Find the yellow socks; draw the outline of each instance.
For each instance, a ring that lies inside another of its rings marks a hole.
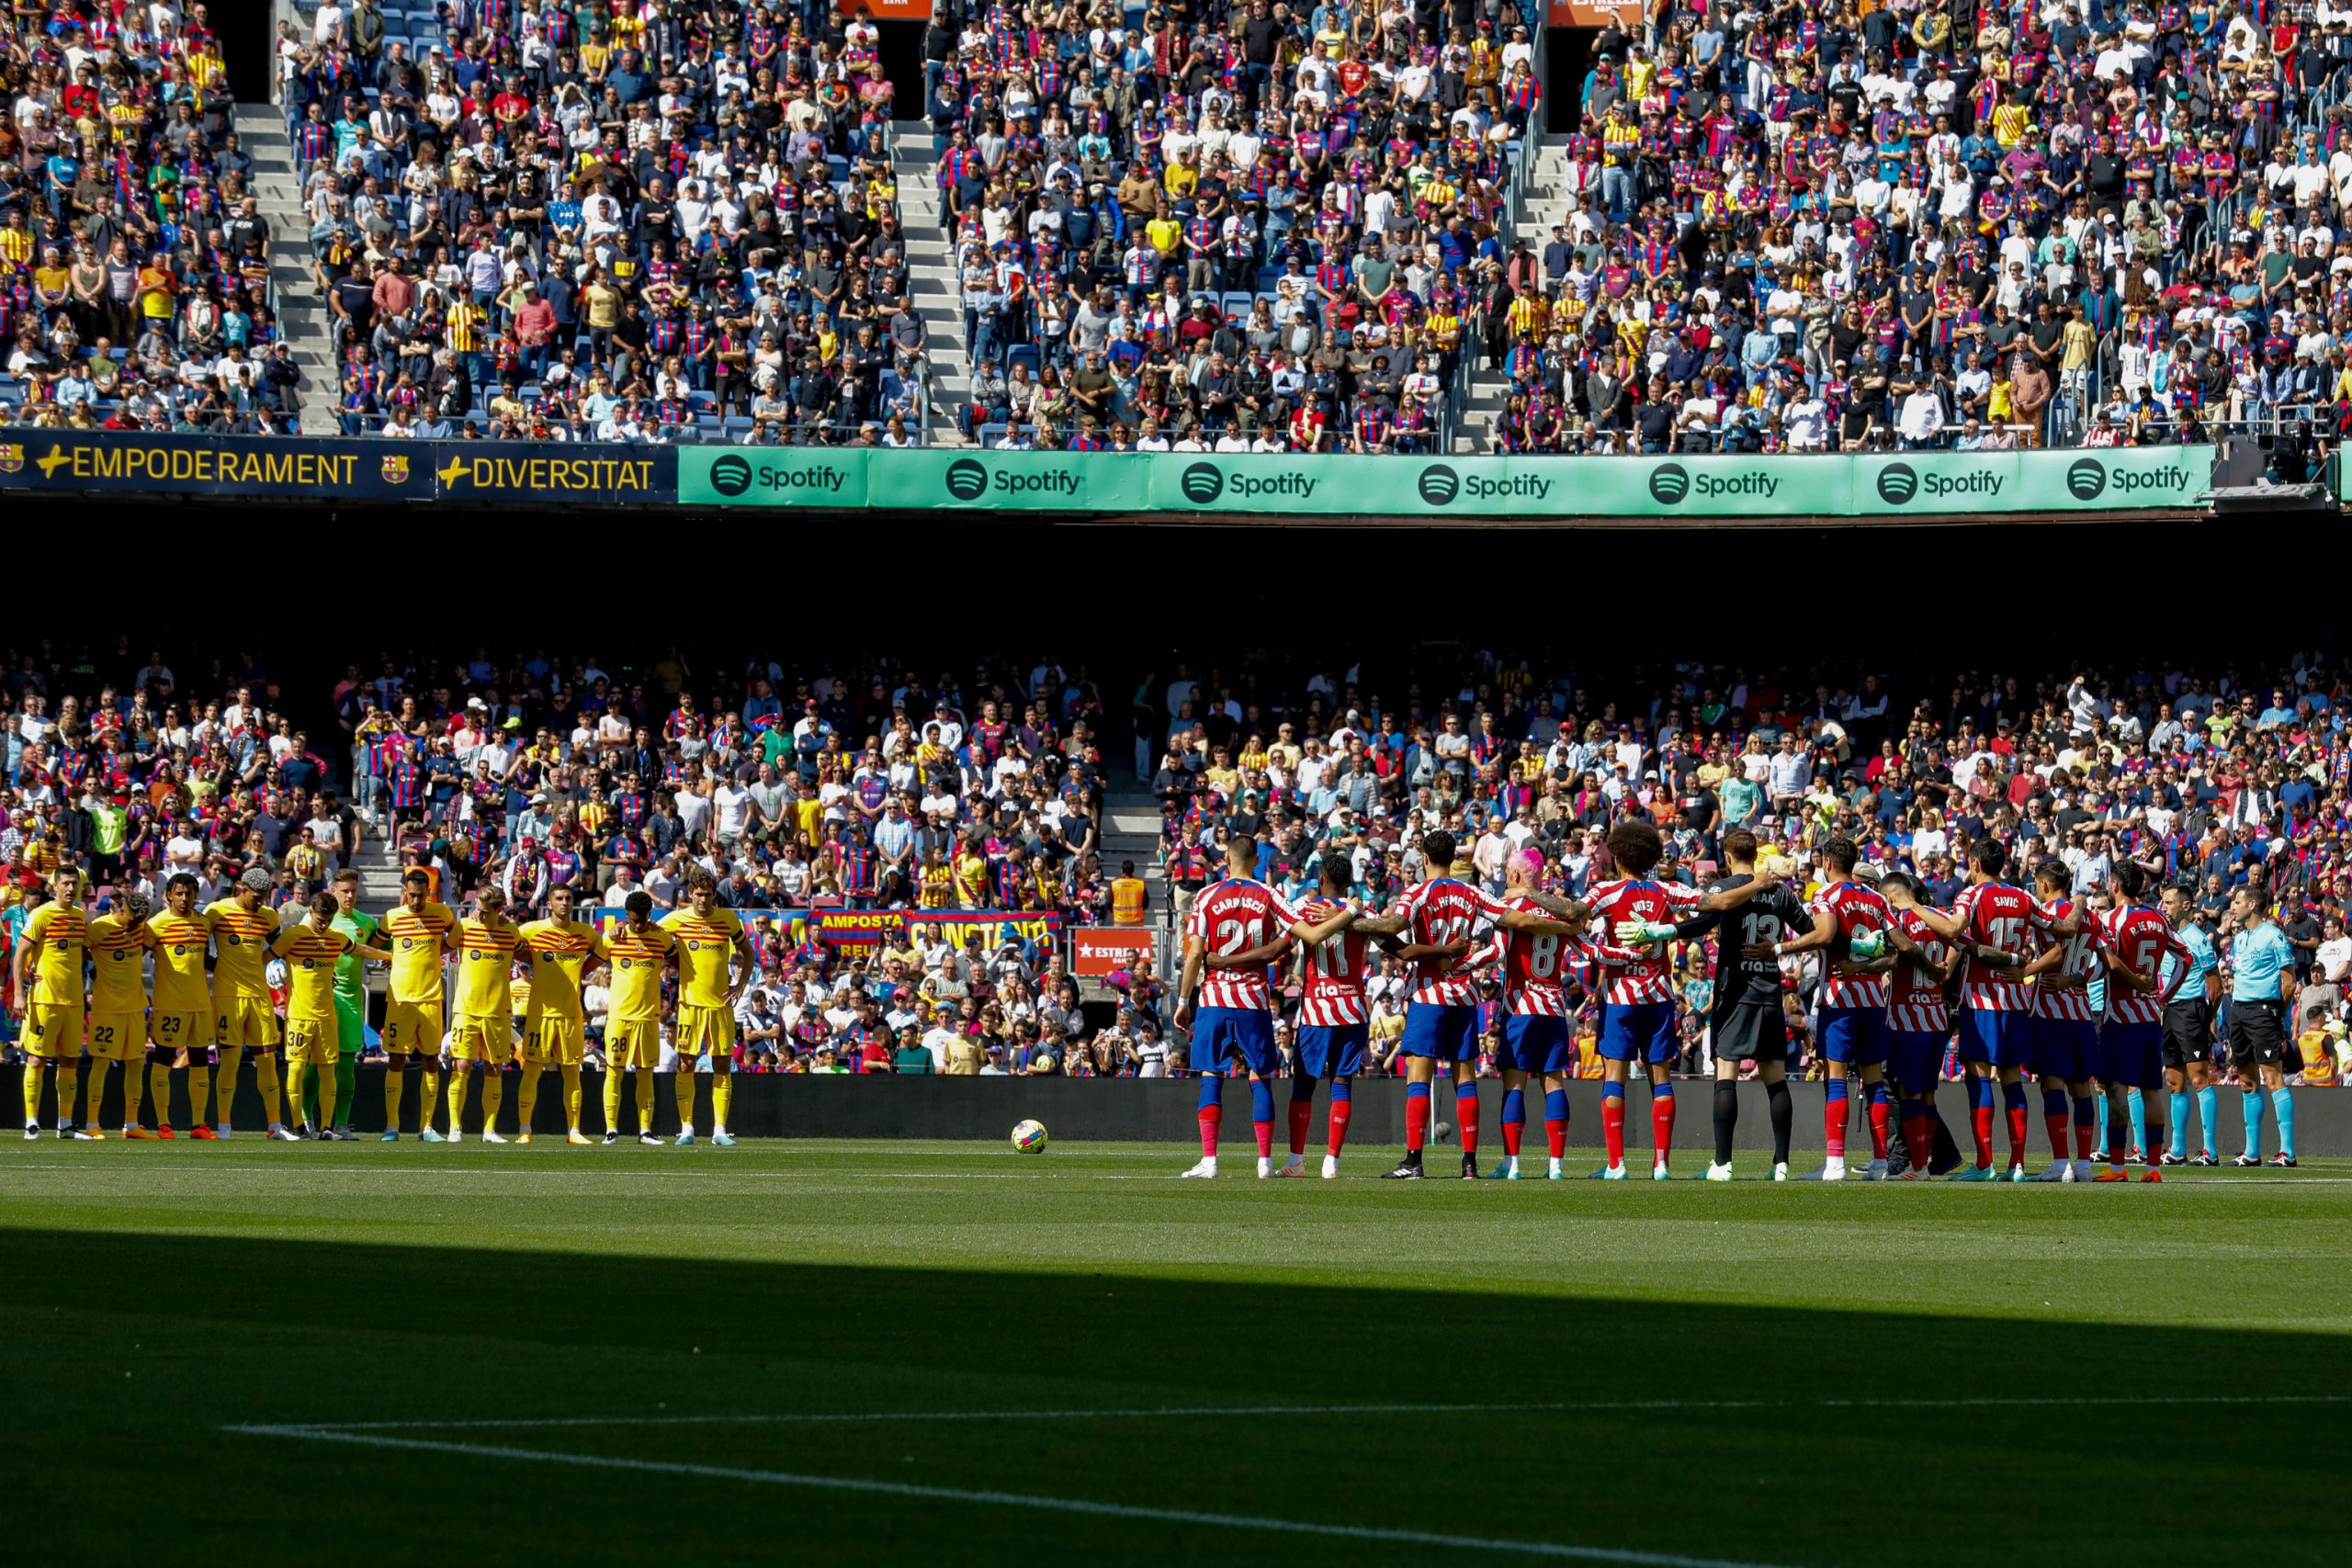
[[[220,1061],[212,1075],[212,1121],[216,1127],[231,1126],[239,1066],[243,1055],[242,1045],[223,1045],[219,1050]]]
[[[170,1067],[159,1061],[150,1064],[147,1070],[148,1091],[153,1100],[156,1126],[161,1129],[171,1125]]]
[[[493,1066],[483,1069],[480,1075],[482,1080],[482,1116],[481,1126],[484,1134],[495,1132],[498,1116],[503,1099],[503,1073]]]
[[[715,1077],[712,1091],[715,1130],[722,1130],[727,1126],[731,1104],[732,1073],[719,1073]]]
[[[542,1068],[526,1065],[522,1071],[518,1084],[518,1131],[525,1133],[531,1131],[537,1097]]]
[[[653,1075],[650,1069],[639,1069],[636,1074],[636,1097],[639,1117],[639,1133],[642,1134],[651,1132],[654,1116],[655,1089]]]
[[[37,1123],[44,1058],[28,1056],[24,1070],[23,1099],[25,1122],[28,1125]]]
[[[579,1132],[582,1104],[582,1091],[581,1071],[578,1065],[566,1063],[560,1066],[563,1087],[563,1099],[568,1130],[574,1133]]]
[[[436,1066],[428,1066],[424,1074],[424,1082],[420,1108],[420,1131],[432,1125],[434,1117],[441,1099],[441,1075]]]
[[[682,1065],[674,1074],[676,1110],[682,1132],[691,1131],[695,1122],[697,1098],[697,1075],[689,1068]]]
[[[396,1133],[401,1125],[402,1103],[407,1075],[402,1066],[402,1057],[389,1057],[384,1078],[385,1129]]]
[[[605,1127],[608,1132],[617,1131],[624,1074],[620,1068],[608,1068],[605,1077],[603,1091]]]
[[[78,1100],[82,1074],[81,1063],[60,1061],[57,1066],[56,1097],[58,1118],[61,1124],[71,1122]]]
[[[284,1109],[280,1077],[277,1056],[264,1052],[255,1058],[257,1082],[269,1125],[282,1124]]]
[[[469,1072],[461,1067],[453,1067],[447,1078],[447,1132],[453,1137],[461,1132]]]
[[[85,1077],[82,1123],[95,1131],[102,1126],[102,1103],[108,1077],[108,1060],[94,1057]]]
[[[316,1076],[318,1083],[319,1128],[322,1131],[334,1126],[339,1089],[335,1070],[331,1067],[312,1066],[306,1069]],[[298,1092],[297,1104],[301,1102]]]

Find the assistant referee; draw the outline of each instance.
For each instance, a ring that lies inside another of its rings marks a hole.
[[[2290,1168],[2294,1166],[2292,1102],[2284,1080],[2285,1019],[2294,993],[2294,952],[2281,930],[2269,917],[2262,887],[2250,884],[2233,894],[2233,912],[2240,928],[2230,947],[2233,974],[2230,1032],[2233,1067],[2242,1085],[2245,1148],[2232,1165],[2245,1168],[2261,1164],[2261,1121],[2266,1091],[2278,1124],[2279,1152],[2271,1164]]]

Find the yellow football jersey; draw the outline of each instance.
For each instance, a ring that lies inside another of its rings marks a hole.
[[[28,1000],[31,1006],[81,1008],[85,1002],[84,967],[88,937],[88,921],[81,908],[51,901],[34,912],[25,927],[25,940],[42,942]]]
[[[345,934],[331,928],[312,928],[307,921],[283,931],[273,944],[273,950],[287,962],[291,984],[286,1016],[290,1021],[325,1021],[335,1017],[334,981],[338,959],[354,944]]]
[[[385,943],[393,952],[390,984],[391,999],[398,1002],[438,1007],[443,1001],[443,940],[456,926],[456,918],[446,904],[429,900],[419,912],[411,912],[404,905],[394,908],[381,922]]]
[[[511,922],[502,922],[496,929],[479,919],[459,919],[458,926],[459,943],[457,1011],[475,1017],[503,1017],[511,1014],[509,978],[514,952],[520,939],[519,928]]]
[[[183,917],[166,911],[152,915],[145,927],[155,959],[153,1004],[158,1013],[178,1014],[207,1012],[212,1007],[205,971],[209,930],[201,915]]]
[[[660,922],[678,943],[681,1002],[687,1006],[709,1008],[728,1007],[731,953],[734,942],[742,936],[741,921],[733,910],[718,907],[707,917],[698,916],[690,909],[678,909]]]
[[[590,958],[605,955],[605,942],[594,926],[584,922],[544,919],[523,925],[519,935],[530,951],[529,1017],[548,1014],[578,1023],[583,1020],[580,977]]]
[[[657,1021],[661,1016],[662,981],[665,959],[676,944],[670,931],[650,923],[641,934],[622,924],[605,942],[613,972],[610,1015],[616,1021]]]
[[[109,914],[87,921],[86,937],[95,971],[91,1010],[100,1013],[142,1013],[148,1005],[143,977],[144,959],[147,944],[143,926],[131,927],[124,915]]]
[[[278,911],[263,904],[248,913],[232,899],[222,899],[210,906],[203,916],[214,941],[213,994],[216,1005],[233,999],[270,1001],[265,973],[268,944],[278,930]]]

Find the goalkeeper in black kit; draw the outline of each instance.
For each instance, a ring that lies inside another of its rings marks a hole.
[[[1716,1157],[1704,1175],[1708,1181],[1732,1180],[1732,1152],[1738,1114],[1737,1082],[1741,1061],[1753,1059],[1766,1089],[1774,1141],[1772,1180],[1787,1180],[1793,1111],[1786,1077],[1788,1038],[1775,942],[1811,931],[1813,921],[1801,899],[1787,886],[1777,886],[1728,910],[1698,916],[1677,924],[1677,937],[1688,941],[1713,928],[1718,939],[1708,1026],[1715,1083],[1713,1104]],[[1758,841],[1750,830],[1736,828],[1724,835],[1723,848],[1726,874],[1713,886],[1724,889],[1742,886],[1755,877]]]

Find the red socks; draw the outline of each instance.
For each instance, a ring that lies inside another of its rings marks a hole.
[[[1221,1104],[1200,1107],[1197,1115],[1202,1156],[1205,1158],[1214,1158],[1217,1153],[1222,1111]]]
[[[1272,1157],[1273,1124],[1271,1121],[1257,1121],[1253,1120],[1253,1130],[1259,1157],[1263,1159]]]
[[[1825,1136],[1826,1156],[1842,1160],[1846,1151],[1848,1113],[1848,1100],[1840,1098],[1827,1101],[1825,1108]]]
[[[1427,1096],[1415,1096],[1408,1093],[1407,1103],[1407,1146],[1409,1151],[1418,1152],[1423,1149],[1426,1144],[1430,1103]]]
[[[1624,1106],[1623,1097],[1604,1094],[1601,1115],[1607,1162],[1611,1167],[1623,1165],[1624,1153]]]
[[[1476,1095],[1473,1093],[1457,1097],[1457,1119],[1459,1125],[1462,1149],[1464,1154],[1476,1154],[1478,1145],[1479,1121],[1479,1104]]]
[[[1989,1104],[1976,1106],[1973,1112],[1973,1129],[1976,1167],[1981,1168],[1989,1168],[1993,1161],[1994,1108]],[[2021,1134],[2021,1121],[2012,1130],[2013,1144]],[[2022,1111],[2014,1113],[2015,1117],[2021,1118]]]
[[[1874,1159],[1883,1162],[1888,1157],[1890,1125],[1891,1122],[1891,1107],[1883,1101],[1873,1101],[1868,1108]]]
[[[2098,1150],[2097,1123],[2076,1122],[2075,1130],[2075,1153],[2082,1160],[2088,1161]],[[2126,1151],[2116,1151],[2116,1162],[2120,1165]]]
[[[1567,1123],[1565,1120],[1546,1119],[1545,1126],[1548,1149],[1551,1157],[1556,1159],[1564,1157],[1567,1127]]]
[[[1292,1099],[1288,1108],[1289,1135],[1289,1151],[1295,1156],[1304,1156],[1312,1113],[1312,1099]]]
[[[2028,1113],[2025,1106],[2020,1104],[2007,1109],[2007,1114],[2012,1165],[2022,1165],[2028,1142]],[[2058,1145],[2063,1156],[2064,1144],[2062,1139]]]
[[[1351,1100],[1333,1100],[1329,1108],[1329,1153],[1336,1158],[1341,1152],[1351,1115]]]
[[[1651,1105],[1656,1161],[1662,1163],[1669,1159],[1675,1122],[1676,1100],[1670,1095],[1661,1096],[1653,1090]]]
[[[2069,1143],[2070,1115],[2063,1112],[2045,1116],[2045,1123],[2054,1159],[2064,1161],[2068,1157]]]
[[[1933,1156],[1932,1122],[1926,1115],[1905,1116],[1903,1125],[1911,1167],[1923,1177],[1927,1175]]]
[[[1521,1151],[1523,1123],[1513,1122],[1505,1122],[1502,1125],[1502,1136],[1504,1152],[1507,1156],[1515,1158]]]

